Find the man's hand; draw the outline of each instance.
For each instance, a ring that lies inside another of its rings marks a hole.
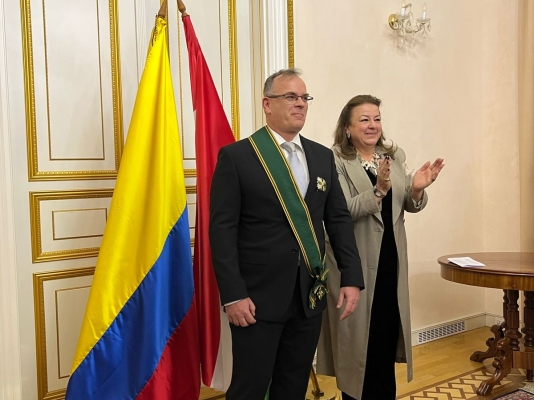
[[[235,303],[224,307],[228,318],[231,323],[237,326],[246,327],[252,324],[256,323],[255,316],[255,306],[250,298],[246,298]]]
[[[345,299],[346,301],[345,308],[339,320],[344,320],[351,314],[354,312],[358,304],[360,297],[360,287],[354,287],[350,286],[348,287],[342,287],[340,290],[339,296],[336,308],[340,309]]]

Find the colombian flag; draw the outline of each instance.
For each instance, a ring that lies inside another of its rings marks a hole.
[[[200,365],[197,321],[185,184],[180,142],[167,45],[166,21],[158,17],[153,33],[144,71],[139,87],[115,190],[98,260],[66,395],[66,400],[83,400],[87,399],[110,400],[119,399],[198,400],[200,388]]]

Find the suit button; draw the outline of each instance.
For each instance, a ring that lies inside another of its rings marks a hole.
[[[298,252],[298,250],[296,249],[292,249],[292,253],[295,254],[299,253]]]

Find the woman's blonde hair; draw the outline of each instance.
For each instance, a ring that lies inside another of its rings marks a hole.
[[[346,127],[350,125],[350,121],[352,114],[354,108],[364,104],[373,104],[380,108],[381,100],[371,95],[357,95],[348,101],[348,102],[341,111],[334,134],[334,145],[338,147],[338,152],[342,158],[351,160],[357,158],[357,151],[350,140],[346,135]],[[386,144],[386,139],[382,131],[376,146],[384,150],[384,153],[394,159],[394,155],[397,149],[397,148],[393,143],[389,144]]]

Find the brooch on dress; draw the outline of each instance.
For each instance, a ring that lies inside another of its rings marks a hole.
[[[316,186],[318,191],[320,191],[325,192],[327,187],[326,185],[326,181],[322,178],[321,177],[317,177],[317,184]]]
[[[361,163],[362,167],[366,170],[371,170],[371,171],[376,177],[377,173],[377,170],[379,166],[379,161],[381,157],[382,156],[375,152],[373,152],[372,160],[368,161],[364,159],[358,153],[358,157]]]

